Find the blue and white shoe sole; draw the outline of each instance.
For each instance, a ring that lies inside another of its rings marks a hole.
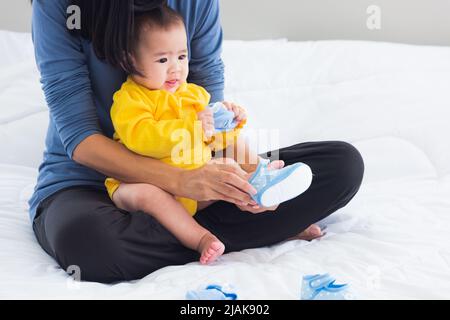
[[[284,202],[294,198],[305,192],[311,186],[313,174],[309,166],[303,163],[298,163],[290,174],[280,180],[276,181],[270,186],[268,186],[260,193],[258,202],[264,207],[270,207]]]

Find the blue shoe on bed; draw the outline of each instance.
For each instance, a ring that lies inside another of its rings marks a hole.
[[[348,291],[348,284],[335,284],[335,279],[328,274],[318,274],[314,275],[303,276],[301,294],[301,300],[348,300],[352,298]]]
[[[191,290],[187,292],[186,297],[187,300],[237,300],[237,294],[219,285],[212,284],[214,285],[209,285],[205,288],[200,289],[196,290]]]
[[[309,166],[303,163],[299,162],[280,169],[269,169],[268,166],[270,160],[265,159],[261,159],[255,172],[249,180],[249,183],[257,190],[257,194],[251,197],[262,207],[270,207],[289,200],[296,197],[306,191],[311,185],[313,175]]]

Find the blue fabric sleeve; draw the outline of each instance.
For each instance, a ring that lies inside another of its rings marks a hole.
[[[202,15],[199,19],[194,33],[191,40],[191,48],[190,73],[188,81],[204,87],[211,95],[211,102],[223,101],[224,97],[224,65],[221,58],[223,35],[219,13],[219,0],[200,1],[198,6],[203,6],[202,10],[198,10]]]
[[[80,37],[71,35],[66,26],[68,0],[34,0],[32,14],[32,35],[35,48],[36,63],[41,75],[41,81],[46,100],[50,111],[50,116],[54,121],[56,127],[67,155],[71,158],[75,149],[79,143],[92,134],[101,132],[93,97],[86,58],[83,51]]]

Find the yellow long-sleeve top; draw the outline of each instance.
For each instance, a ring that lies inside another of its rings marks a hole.
[[[198,168],[211,160],[211,150],[219,151],[234,143],[245,121],[241,122],[234,130],[214,135],[212,139],[205,140],[201,124],[197,117],[197,113],[204,110],[210,100],[210,94],[203,88],[194,84],[184,83],[173,93],[163,90],[150,90],[129,78],[115,94],[111,111],[111,118],[115,130],[114,139],[122,143],[130,150],[141,155],[158,159],[170,165],[189,170]],[[177,197],[178,201],[185,207],[190,214],[194,215],[197,209],[197,201],[190,199]],[[121,183],[113,178],[109,178],[104,182],[111,198]]]

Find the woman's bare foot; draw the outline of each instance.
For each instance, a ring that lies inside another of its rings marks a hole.
[[[320,237],[323,236],[321,228],[317,225],[315,224],[313,224],[310,226],[302,232],[297,235],[293,237],[288,239],[289,240],[303,240],[310,241]]]
[[[211,263],[224,253],[225,247],[223,243],[210,233],[206,233],[201,239],[198,246],[198,252],[201,254],[200,261],[201,264],[207,264]]]

